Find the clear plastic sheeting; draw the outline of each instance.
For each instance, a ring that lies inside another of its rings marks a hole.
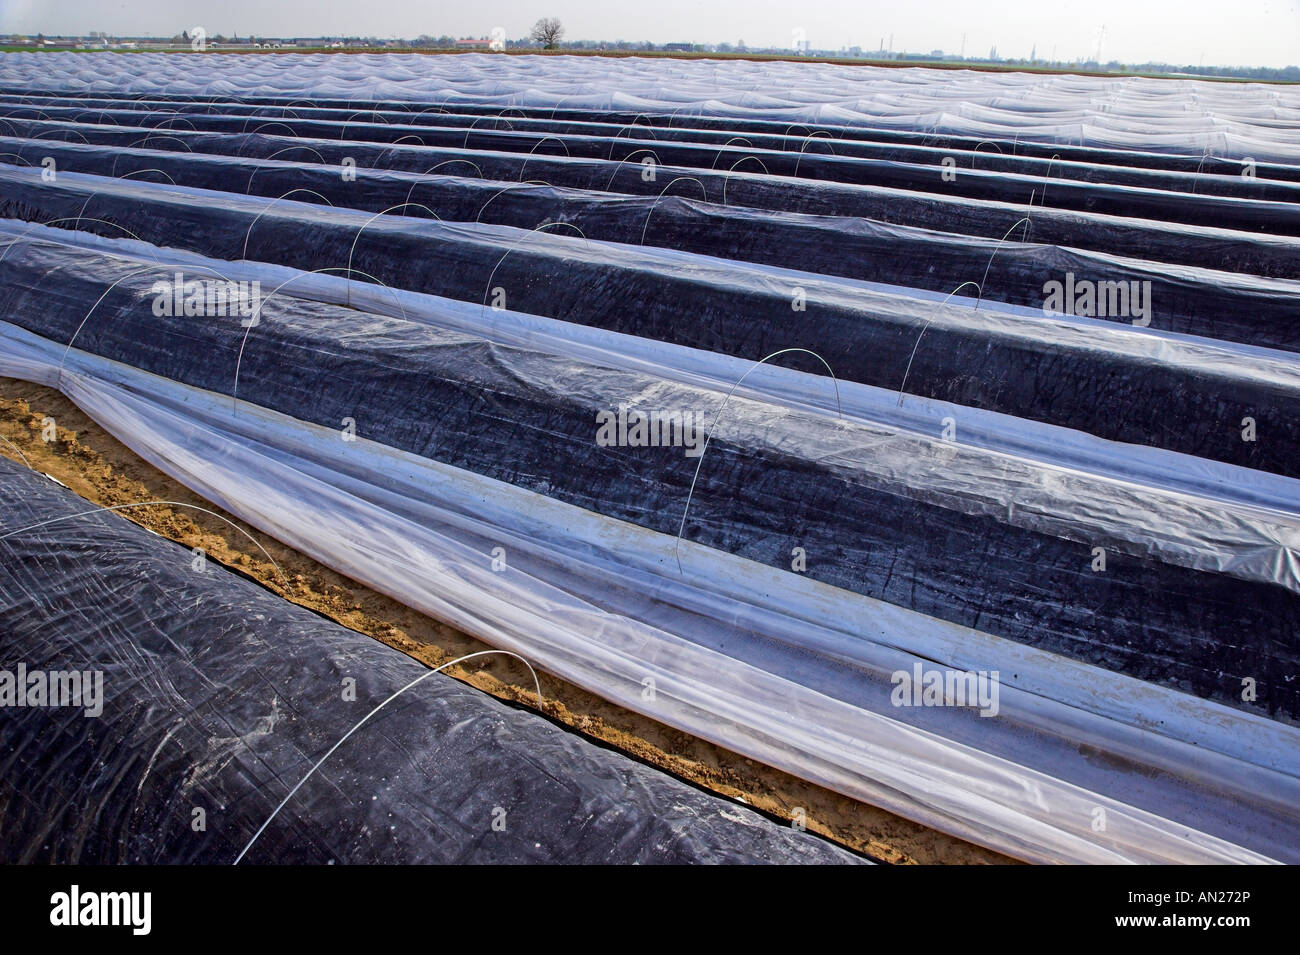
[[[853,863],[856,857],[820,839],[702,791],[430,670],[397,651],[287,602],[210,561],[196,569],[192,553],[86,501],[15,462],[0,459],[0,649],[7,672],[83,674],[78,705],[6,705],[0,718],[0,860],[9,863],[133,864],[512,863]]]
[[[802,778],[1027,860],[1084,862],[1300,862],[1300,371],[1296,334],[1300,95],[1286,87],[762,63],[547,57],[218,57],[177,78],[154,56],[106,61],[60,55],[0,58],[0,372],[56,386],[144,458],[258,529],[345,574],[619,704]],[[238,312],[175,304],[197,279],[260,302]]]
[[[655,178],[644,180],[635,162],[456,148],[439,149],[408,142],[391,144],[304,138],[267,131],[232,134],[150,129],[122,130],[113,126],[4,120],[6,131],[31,137],[17,154],[27,163],[40,156],[44,138],[91,142],[108,148],[150,146],[161,150],[275,158],[313,158],[341,169],[347,162],[423,175],[435,170],[464,175],[475,169],[479,178],[510,184],[530,179],[559,187],[658,197],[677,181],[677,195],[693,195],[698,187],[709,200],[727,205],[816,215],[857,217],[995,239],[1021,232],[1028,217],[1033,241],[1205,268],[1224,269],[1281,278],[1300,277],[1296,251],[1300,237],[1268,233],[1264,209],[1257,204],[1229,229],[1206,215],[1199,226],[1139,218],[1133,215],[1030,206],[1036,190],[1028,187],[1017,201],[984,199],[935,191],[768,176],[752,164],[717,171],[686,166],[659,166]],[[1151,198],[1157,208],[1181,203],[1180,195],[1156,192]],[[1295,203],[1271,203],[1281,215],[1294,219]],[[941,168],[932,172],[941,188]]]
[[[279,201],[266,211],[292,212],[294,202],[324,202],[376,214],[502,225],[584,236],[588,240],[656,247],[848,278],[870,277],[869,287],[933,291],[946,296],[964,275],[982,276],[981,303],[1004,302],[1042,312],[1045,282],[1069,274],[1075,283],[1148,283],[1149,328],[1300,352],[1300,282],[1221,270],[1257,263],[1256,243],[1248,237],[1227,238],[1212,247],[1216,269],[1197,268],[1019,241],[1021,230],[1010,240],[961,235],[844,216],[832,217],[730,206],[671,195],[652,198],[468,178],[358,168],[352,181],[342,181],[336,167],[230,156],[0,138],[0,149],[17,158],[52,157],[64,171],[57,182],[36,184],[30,172],[0,173],[0,212],[115,237],[145,228],[144,203],[161,196],[143,183],[164,179],[177,186],[231,194],[245,193]],[[1300,276],[1300,240],[1292,240],[1296,249],[1292,271]],[[398,282],[410,271],[386,272],[382,281]],[[1133,316],[1105,315],[1103,320],[1130,325]],[[194,247],[198,236],[170,239]],[[210,255],[215,237],[203,235]],[[108,175],[127,181],[108,184]]]
[[[379,144],[392,142],[402,156],[422,156],[456,165],[443,150],[480,152],[493,178],[506,179],[502,167],[518,166],[510,180],[523,181],[526,174],[559,185],[595,188],[604,180],[612,190],[625,166],[641,171],[640,159],[651,158],[671,177],[691,175],[703,190],[722,193],[725,185],[733,202],[744,202],[746,180],[730,184],[731,172],[790,178],[789,190],[801,187],[801,180],[902,190],[1012,204],[1037,198],[1036,206],[1247,232],[1300,236],[1300,207],[1295,184],[1275,184],[1272,191],[1286,193],[1274,201],[1253,194],[1263,190],[1243,184],[1237,197],[1195,193],[1196,181],[1186,183],[1188,192],[1175,192],[1146,185],[1052,179],[1044,169],[1036,175],[978,168],[944,167],[938,155],[926,163],[848,156],[795,150],[756,147],[747,142],[728,145],[662,142],[651,133],[641,138],[571,134],[561,137],[550,134],[473,128],[441,131],[423,127],[356,121],[308,121],[289,118],[251,123],[248,117],[196,114],[180,129],[134,124],[157,122],[144,113],[122,116],[102,110],[66,110],[61,120],[22,119],[0,106],[0,118],[12,132],[39,139],[58,138],[115,146],[131,144],[212,148],[211,133],[220,133],[232,149],[242,145],[241,136],[251,131],[268,133],[300,159],[344,146],[368,145],[368,161],[380,166],[387,158]],[[627,177],[618,190],[626,191],[644,176]],[[284,137],[303,141],[295,150]],[[95,124],[75,120],[79,116],[95,120]]]
[[[955,483],[921,478],[957,454],[941,440],[918,435],[892,446],[872,421],[856,426],[824,416],[812,419],[741,399],[728,405],[726,424],[710,423],[722,406],[712,393],[671,385],[651,372],[614,370],[560,351],[494,344],[470,329],[440,329],[421,322],[274,297],[262,306],[255,334],[233,319],[195,323],[187,315],[154,315],[153,286],[173,274],[142,259],[128,267],[118,259],[31,242],[16,247],[3,263],[8,288],[0,304],[26,328],[191,385],[228,394],[324,425],[352,417],[376,440],[665,532],[673,530],[673,511],[693,503],[685,537],[782,566],[782,541],[792,535],[819,556],[809,573],[826,582],[944,617],[1151,679],[1232,701],[1238,668],[1252,665],[1264,684],[1269,713],[1300,711],[1286,676],[1294,664],[1295,648],[1272,640],[1300,611],[1296,594],[1267,585],[1291,579],[1288,521],[1281,515],[1255,518],[1264,548],[1228,565],[1253,578],[1245,607],[1235,605],[1243,584],[1188,569],[1163,555],[1186,536],[1182,519],[1170,530],[1133,507],[1117,541],[1073,502],[1056,504],[1053,491],[1039,492],[1049,519],[1035,518],[1031,495],[1019,496],[1007,461],[989,461],[968,474],[961,459]],[[695,422],[696,447],[707,427],[716,462],[692,478],[692,456],[677,448],[601,447],[595,432],[601,411],[626,406],[673,411]],[[898,532],[921,525],[958,544],[950,555]],[[1103,575],[1087,571],[1090,543],[1122,550]],[[1227,626],[1251,635],[1229,654],[1217,647],[1213,636]],[[58,295],[45,294],[50,269],[61,278]],[[1108,485],[1100,501],[1124,495],[1119,485]],[[1183,512],[1175,498],[1163,509],[1172,515]]]
[[[326,54],[232,55],[205,58],[178,74],[166,53],[140,53],[121,59],[62,53],[6,53],[0,61],[6,88],[64,92],[246,96],[270,95],[351,101],[424,101],[446,108],[461,104],[662,113],[926,130],[941,133],[1053,143],[1062,141],[1103,148],[1149,150],[1297,162],[1300,154],[1294,131],[1300,120],[1300,94],[1294,87],[1181,80],[887,68],[813,63],[566,57],[504,57],[478,53],[448,59],[396,54],[362,54],[340,58]]]
[[[498,306],[757,361],[784,348],[803,348],[819,354],[837,378],[1089,432],[1104,439],[1152,446],[1292,477],[1300,475],[1300,368],[1289,354],[1074,316],[946,302],[898,288],[872,289],[860,282],[697,255],[496,226],[372,215],[353,210],[107,180],[96,192],[35,185],[36,174],[26,171],[28,201],[71,228],[82,215],[102,220],[96,228],[110,235],[129,234],[154,243],[180,246],[217,259],[251,258],[308,271],[330,269],[366,284],[423,291],[472,303],[484,314]],[[31,276],[13,288],[43,295],[45,264],[23,248],[34,226],[15,226],[18,236],[3,265]],[[1269,441],[1242,442],[1237,422],[1247,413],[1268,422]],[[1123,415],[1102,413],[1105,406],[1123,405]],[[793,308],[802,294],[804,311]]]
[[[146,125],[174,130],[193,113],[229,113],[258,118],[246,128],[266,127],[268,119],[295,117],[432,126],[446,125],[470,129],[529,129],[557,134],[602,134],[619,140],[634,133],[630,127],[649,127],[636,135],[651,135],[662,141],[709,141],[722,146],[743,131],[745,140],[787,151],[807,152],[825,140],[834,153],[933,163],[936,156],[962,157],[963,167],[1020,172],[1067,179],[1152,184],[1155,176],[1164,188],[1214,195],[1246,195],[1253,198],[1283,198],[1273,187],[1300,181],[1299,166],[1258,160],[1235,160],[1204,152],[1183,154],[1131,149],[1102,149],[1068,144],[941,134],[929,130],[852,126],[821,122],[813,125],[719,115],[569,109],[564,104],[551,108],[478,106],[461,102],[448,106],[383,100],[355,101],[315,97],[309,101],[282,96],[242,96],[236,100],[226,97],[167,93],[95,96],[66,96],[38,90],[7,92],[0,86],[0,104],[10,104],[16,115],[43,118],[47,107],[77,106],[74,122],[123,105],[153,112]],[[1254,181],[1243,182],[1246,169],[1255,171]],[[469,149],[472,135],[462,144]]]
[[[1287,861],[1300,841],[1298,735],[1293,727],[953,624],[689,541],[676,548],[672,536],[364,438],[340,443],[338,430],[145,373],[37,338],[9,325],[0,373],[56,385],[141,456],[254,526],[357,579],[623,705],[797,775],[1023,858],[1042,861]],[[891,675],[918,666],[1001,672],[999,714],[982,718],[966,709],[893,707]],[[490,554],[503,547],[510,571],[494,573]],[[1108,819],[1104,832],[1092,828],[1099,807]],[[645,679],[654,681],[653,699],[644,698]]]
[[[0,115],[7,119],[34,119],[150,128],[163,138],[178,130],[216,129],[314,135],[321,138],[385,142],[409,141],[429,146],[457,145],[465,149],[503,149],[518,145],[523,151],[639,160],[648,154],[668,162],[665,150],[675,144],[710,148],[703,156],[710,169],[748,165],[738,162],[756,151],[794,161],[793,175],[818,157],[855,158],[931,167],[924,182],[931,191],[936,184],[934,167],[1033,176],[1036,199],[1048,206],[1057,193],[1044,187],[1069,182],[1125,185],[1193,195],[1291,202],[1300,201],[1300,186],[1291,167],[1254,162],[1254,177],[1241,176],[1243,165],[1210,158],[1186,170],[1174,158],[1115,153],[1106,162],[1064,158],[1058,151],[1046,156],[997,152],[988,141],[952,142],[946,148],[918,135],[915,142],[899,134],[835,129],[746,128],[741,138],[732,129],[707,128],[694,117],[687,126],[675,117],[673,125],[653,124],[647,114],[631,118],[591,114],[586,118],[568,118],[510,108],[502,116],[469,110],[414,110],[408,105],[377,104],[362,111],[348,107],[225,101],[82,97],[25,96],[0,92]],[[1140,164],[1144,160],[1164,160],[1161,168]],[[956,178],[938,178],[946,190]],[[971,152],[957,163],[956,149]],[[1121,165],[1130,156],[1138,165]]]

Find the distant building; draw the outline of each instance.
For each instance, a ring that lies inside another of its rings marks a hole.
[[[457,49],[490,49],[491,45],[490,39],[486,37],[478,38],[472,38],[460,39],[454,42]]]

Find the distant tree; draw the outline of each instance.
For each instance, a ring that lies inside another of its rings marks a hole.
[[[543,49],[555,49],[564,35],[564,28],[560,20],[554,17],[545,17],[537,21],[532,28],[530,36],[533,41],[543,45]]]

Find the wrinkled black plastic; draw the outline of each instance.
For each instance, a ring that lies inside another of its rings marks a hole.
[[[1006,242],[843,217],[829,217],[728,206],[695,200],[688,182],[658,199],[439,175],[425,177],[384,170],[356,169],[354,178],[343,180],[337,168],[272,160],[142,149],[121,149],[41,141],[38,153],[54,158],[63,171],[175,184],[222,192],[315,202],[398,216],[500,224],[529,230],[562,221],[551,229],[561,235],[577,231],[589,239],[659,247],[948,294],[972,276],[982,278],[983,300],[1041,309],[1044,283],[1072,274],[1078,282],[1150,282],[1151,328],[1300,352],[1300,284],[1267,283],[1252,276],[1204,270],[1193,273],[1154,262],[1128,260],[1049,245],[1024,245],[1020,228]],[[110,196],[106,208],[88,186],[78,208],[54,203],[58,190],[14,192],[10,211],[17,216],[73,212],[92,219],[122,215]],[[31,141],[0,137],[0,151],[34,154]],[[1104,315],[1108,320],[1127,323],[1131,318]],[[0,179],[0,197],[10,196]],[[110,227],[98,231],[122,235]]]
[[[594,121],[613,128],[613,133],[642,125],[661,135],[660,130],[716,131],[729,138],[739,133],[775,136],[789,143],[820,132],[841,139],[869,143],[906,145],[962,153],[981,152],[980,160],[997,161],[997,156],[1064,160],[1098,165],[1239,176],[1242,163],[1212,155],[1195,156],[1153,146],[1144,152],[1128,149],[1004,139],[921,131],[900,127],[888,128],[827,123],[808,123],[747,117],[699,115],[693,111],[669,114],[651,110],[631,111],[557,107],[497,106],[468,102],[453,94],[436,102],[381,100],[367,97],[361,89],[356,99],[345,100],[314,95],[309,108],[301,97],[269,95],[241,95],[238,104],[263,109],[269,117],[310,115],[313,109],[336,110],[363,120],[377,112],[385,119],[434,125],[449,121],[458,122],[461,115],[484,118],[482,125],[522,120],[547,123],[549,131],[581,130]],[[216,105],[232,102],[228,96],[163,93],[121,95],[114,98],[79,97],[75,99],[97,108],[123,102],[165,103],[178,110],[191,103],[201,111],[220,111]],[[20,88],[4,94],[22,103],[66,102],[67,91]],[[1256,164],[1258,177],[1293,182],[1300,181],[1300,167],[1268,162]]]
[[[1266,201],[1255,189],[1239,186],[1239,194],[1227,200],[1215,194],[1193,192],[1195,176],[1178,193],[1153,188],[1141,179],[1124,184],[1051,178],[1048,168],[1036,175],[985,168],[973,157],[961,166],[944,167],[941,154],[929,153],[918,161],[844,155],[814,139],[792,150],[740,141],[719,145],[665,140],[630,129],[618,138],[582,133],[557,134],[485,127],[455,129],[375,121],[368,116],[323,120],[189,114],[181,130],[236,135],[254,131],[309,140],[376,144],[404,143],[440,149],[458,149],[471,156],[481,151],[525,154],[513,179],[522,182],[538,156],[596,160],[585,187],[594,188],[599,177],[612,178],[622,164],[634,166],[650,156],[661,165],[709,175],[737,171],[826,182],[875,186],[1006,203],[1035,201],[1035,208],[1046,207],[1244,231],[1300,236],[1300,188],[1278,183],[1272,188],[1284,201]],[[158,121],[145,112],[68,107],[46,110],[0,107],[0,116],[9,121],[49,114],[51,119],[78,124],[68,127],[80,134],[88,120],[106,127],[121,126],[123,133],[144,139]],[[58,125],[36,121],[37,134],[60,131]],[[175,134],[171,126],[158,135]]]
[[[697,462],[672,450],[596,446],[596,413],[651,393],[663,408],[692,409],[712,420],[717,396],[670,382],[539,351],[504,346],[419,323],[288,297],[270,299],[240,358],[245,329],[235,320],[154,317],[149,288],[167,269],[130,274],[148,262],[29,242],[4,259],[1,307],[10,320],[61,343],[76,335],[75,346],[205,390],[231,395],[238,363],[240,398],[328,428],[351,416],[365,437],[667,534],[676,534]],[[1277,586],[1187,569],[1142,553],[1112,554],[1105,575],[1091,572],[1092,544],[1005,523],[994,514],[953,511],[902,481],[882,481],[828,455],[810,456],[789,424],[775,428],[765,406],[734,401],[727,409],[727,432],[713,435],[692,501],[686,537],[721,550],[785,568],[795,541],[817,557],[806,573],[827,583],[1124,673],[1241,706],[1239,673],[1253,674],[1271,714],[1299,714],[1300,595]]]
[[[1237,224],[1262,231],[1223,231],[1202,235],[1200,229],[1225,224],[1217,211],[1221,202],[1236,210],[1234,201],[1202,196],[1209,211],[1196,216],[1201,226],[1137,219],[1138,209],[1122,204],[1116,208],[1124,217],[1029,205],[1034,186],[1029,185],[1012,201],[971,198],[947,191],[935,166],[936,189],[925,193],[902,188],[765,175],[761,166],[752,161],[731,170],[658,165],[653,179],[644,178],[639,160],[576,159],[539,152],[528,155],[451,147],[427,147],[410,141],[392,144],[299,137],[271,125],[266,132],[206,133],[177,128],[150,129],[6,119],[4,129],[16,136],[127,147],[271,158],[311,159],[340,167],[346,159],[356,165],[425,174],[432,170],[508,183],[536,180],[555,186],[656,197],[677,179],[698,179],[675,186],[685,196],[701,186],[708,200],[728,205],[821,215],[849,216],[996,239],[1016,230],[1021,219],[1031,217],[1033,241],[1138,258],[1273,277],[1300,277],[1297,237],[1282,234],[1284,222],[1297,214],[1295,203],[1248,204]],[[1196,206],[1201,198],[1153,191],[1144,214],[1189,202]]]
[[[304,610],[209,561],[197,571],[190,551],[90,505],[41,475],[0,458],[0,670],[102,672],[103,714],[89,718],[81,707],[0,707],[0,861],[7,863],[231,863],[307,770],[374,706],[429,670],[403,654]],[[285,806],[254,844],[244,863],[511,863],[854,862],[856,856],[699,790],[436,673],[386,706],[336,750]],[[355,680],[355,702],[344,699],[347,680]]]
[[[785,348],[807,348],[821,355],[837,377],[895,390],[905,384],[907,392],[1068,427],[1113,440],[1167,449],[1290,476],[1300,476],[1300,390],[1282,385],[1253,363],[1189,365],[1166,360],[1158,339],[1102,324],[1084,340],[1029,318],[1008,329],[992,313],[908,298],[862,295],[847,287],[822,285],[806,273],[744,275],[722,259],[684,261],[650,249],[645,261],[628,260],[635,251],[595,245],[577,237],[534,235],[493,226],[477,227],[284,202],[271,204],[213,192],[210,203],[133,181],[103,180],[103,186],[42,183],[28,173],[26,182],[0,181],[3,194],[13,197],[0,212],[123,238],[122,229],[89,219],[109,220],[148,242],[186,248],[214,258],[259,260],[307,270],[350,267],[387,285],[485,305],[495,289],[505,290],[507,308],[757,360]],[[1267,440],[1241,441],[1240,421],[1249,414],[1268,429]],[[807,287],[806,311],[793,310],[793,289]]]

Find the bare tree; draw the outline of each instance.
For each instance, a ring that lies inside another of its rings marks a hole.
[[[530,36],[533,41],[542,44],[545,49],[555,49],[564,35],[564,28],[560,20],[554,17],[545,17],[538,20],[532,28]]]

